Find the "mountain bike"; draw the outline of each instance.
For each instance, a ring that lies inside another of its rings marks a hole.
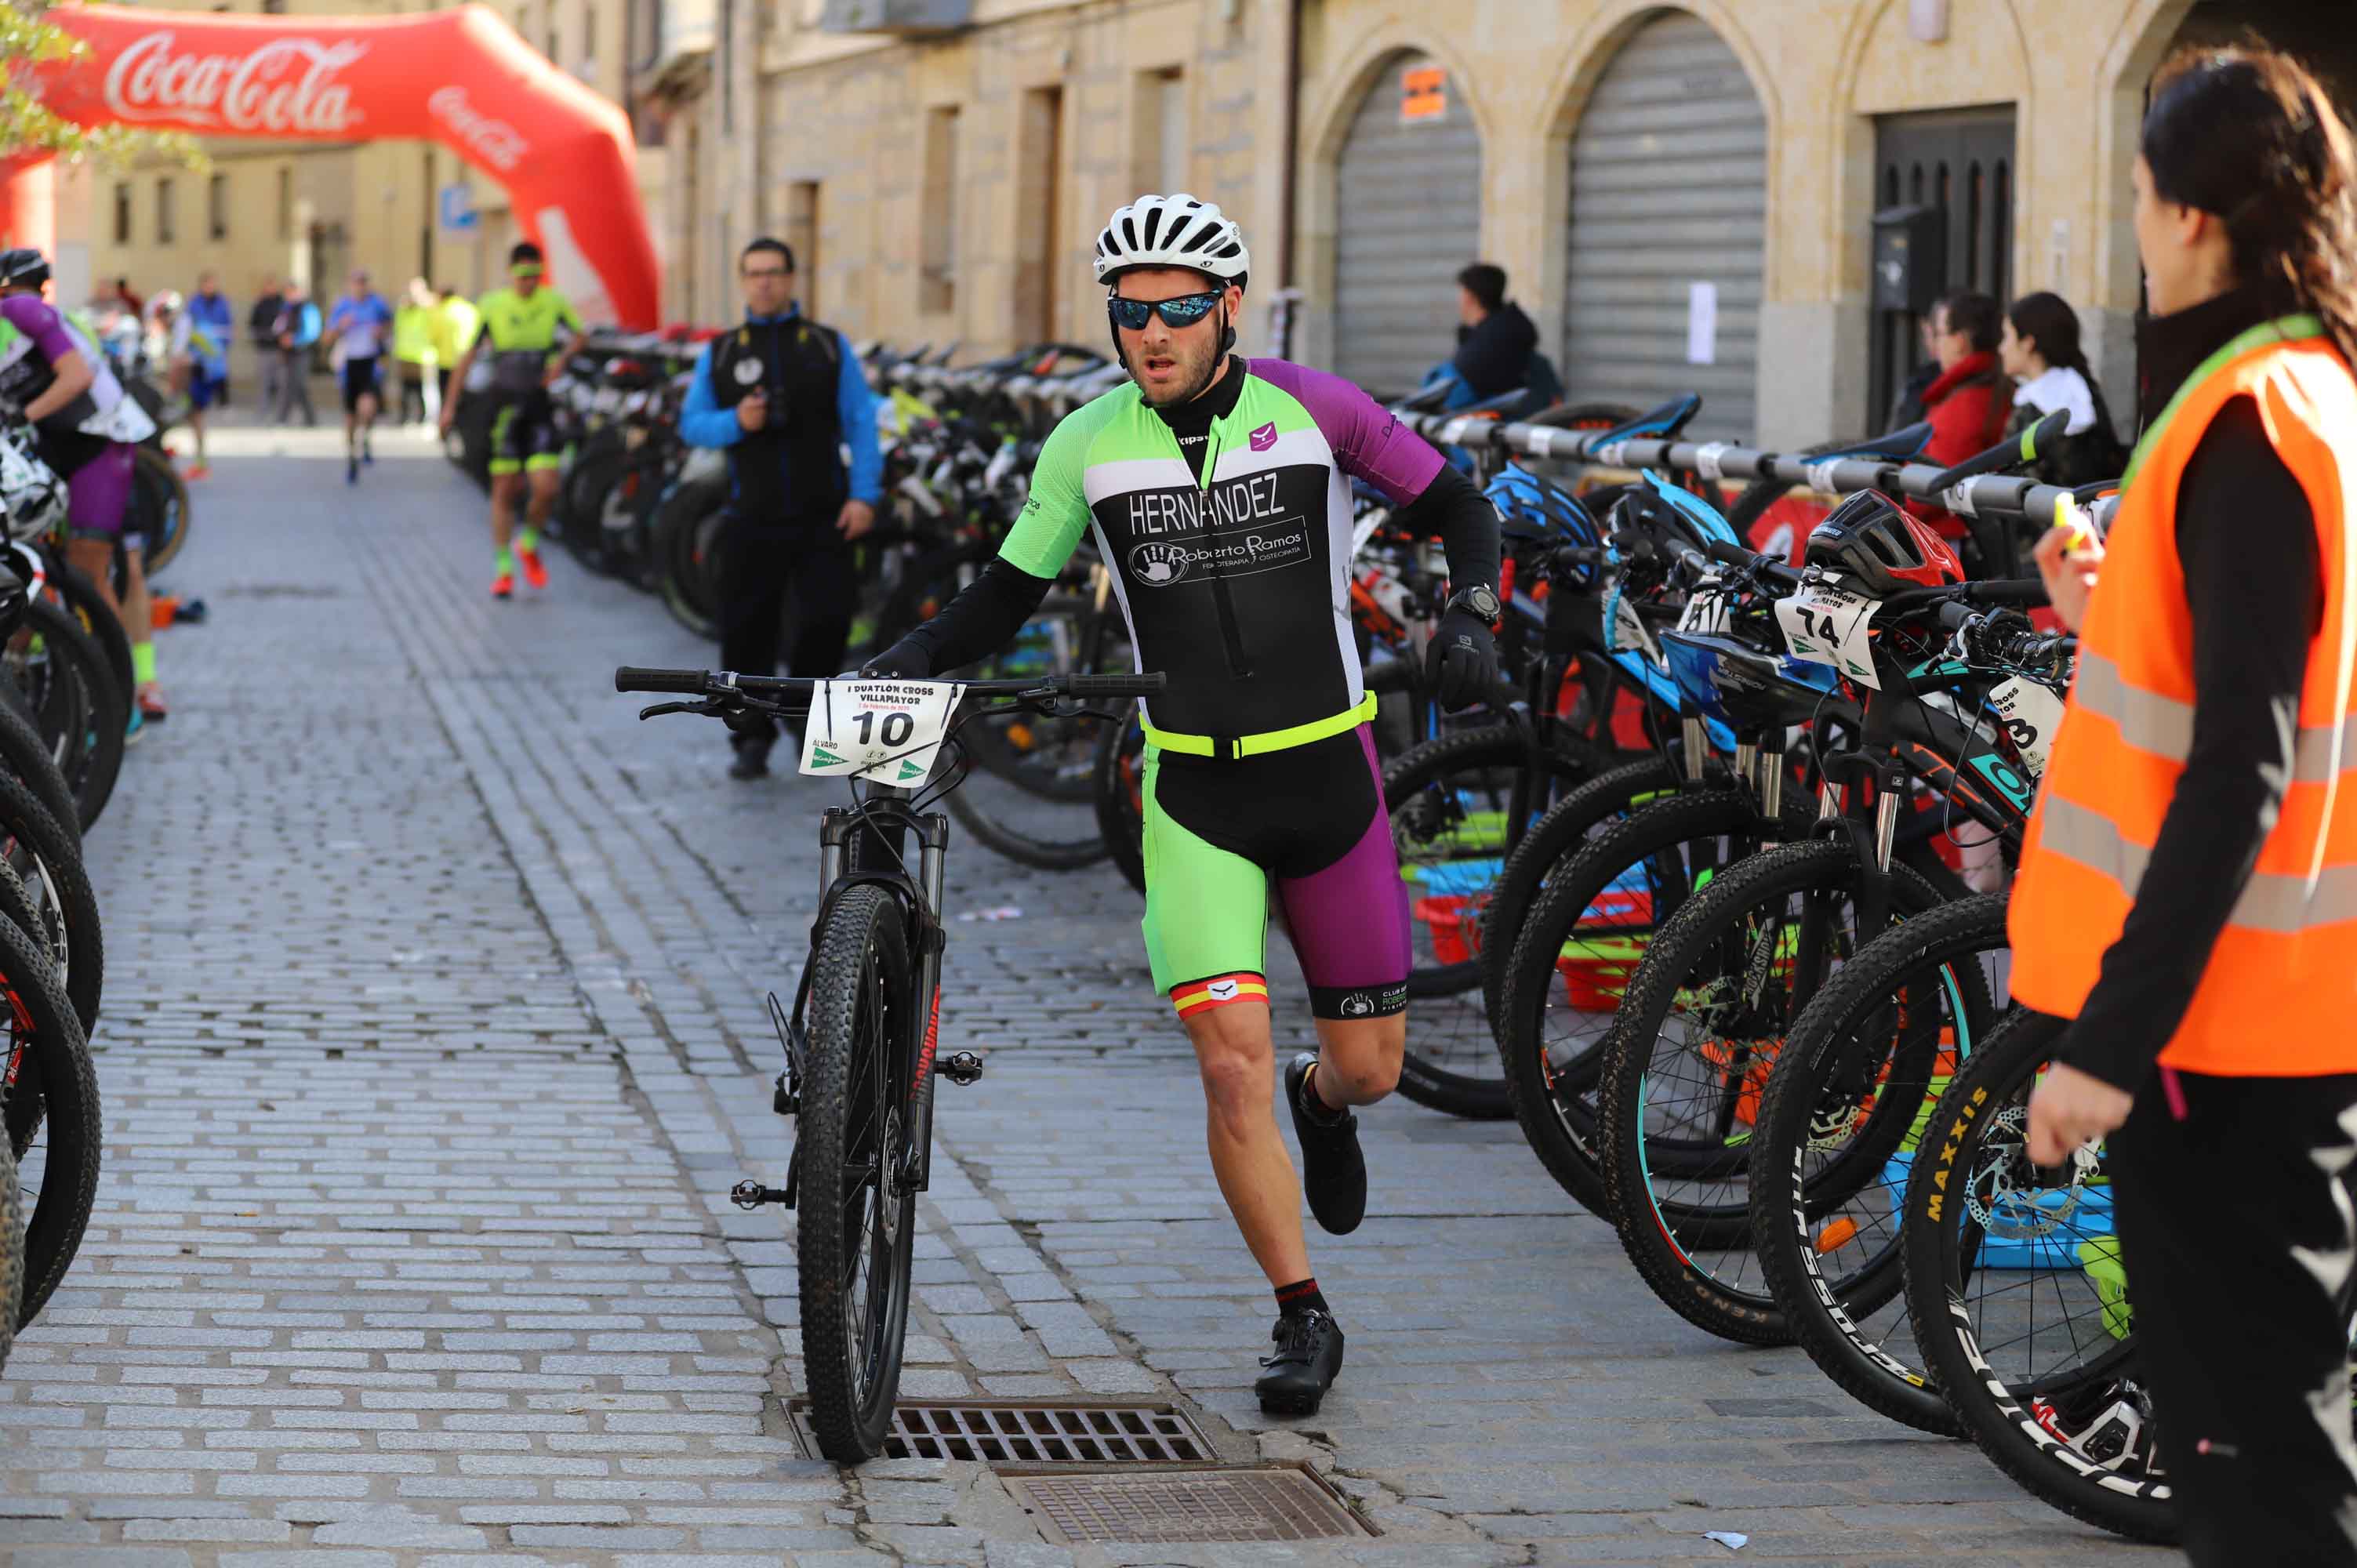
[[[1159,694],[1162,675],[1066,675],[977,682],[759,678],[726,672],[624,667],[615,673],[617,691],[670,693],[694,700],[650,705],[641,718],[673,713],[802,718],[808,728],[802,771],[847,779],[852,801],[821,814],[820,904],[791,1012],[769,997],[786,1061],[775,1082],[773,1110],[796,1121],[796,1136],[783,1189],[741,1181],[730,1196],[742,1208],[777,1203],[796,1209],[802,1340],[813,1424],[826,1457],[853,1465],[878,1455],[891,1425],[909,1298],[916,1196],[929,1186],[949,819],[927,808],[957,788],[967,773],[956,730],[975,714],[1024,708],[1051,718],[1073,717],[1087,699],[1125,700]],[[962,1050],[937,1062],[942,1075],[963,1086],[982,1076],[982,1058]]]

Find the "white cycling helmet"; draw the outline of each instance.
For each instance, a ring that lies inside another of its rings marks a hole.
[[[1096,280],[1107,284],[1128,269],[1154,266],[1181,267],[1200,272],[1225,283],[1243,283],[1251,263],[1240,228],[1215,205],[1180,192],[1170,196],[1146,195],[1116,210],[1097,240],[1093,263]]]

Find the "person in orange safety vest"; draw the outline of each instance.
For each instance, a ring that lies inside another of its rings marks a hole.
[[[2009,913],[2015,1000],[2067,1022],[2029,1105],[2029,1155],[2050,1166],[2103,1138],[2145,1381],[2189,1556],[2197,1563],[2357,1564],[2357,1450],[2352,1450],[2348,1332],[2357,1282],[2357,1218],[2348,1188],[2357,1159],[2357,735],[2351,723],[2357,656],[2357,154],[2327,94],[2287,57],[2240,47],[2183,51],[2157,76],[2134,170],[2135,224],[2151,316],[2141,347],[2145,419],[2113,530],[2100,547],[2053,531],[2036,551],[2058,613],[2082,635],[2077,673],[2025,842]]]

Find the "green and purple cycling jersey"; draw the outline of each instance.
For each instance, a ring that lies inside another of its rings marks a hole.
[[[1319,1016],[1375,1017],[1404,1010],[1410,954],[1406,902],[1383,800],[1350,597],[1354,477],[1405,507],[1422,496],[1444,466],[1439,454],[1350,381],[1284,360],[1239,360],[1203,399],[1165,414],[1126,384],[1072,412],[1043,444],[1028,503],[1001,547],[1002,558],[1033,577],[1055,577],[1085,534],[1092,534],[1128,621],[1138,670],[1163,671],[1168,687],[1148,703],[1144,853],[1148,892],[1144,929],[1157,988],[1171,993],[1183,1016],[1211,1006],[1265,1000],[1265,908],[1273,882]]]
[[[119,534],[132,486],[134,431],[154,426],[125,393],[93,340],[36,295],[21,294],[0,298],[0,404],[18,413],[54,385],[57,363],[69,354],[78,354],[95,374],[89,388],[36,425],[40,458],[67,480],[69,527],[77,536],[112,538]]]

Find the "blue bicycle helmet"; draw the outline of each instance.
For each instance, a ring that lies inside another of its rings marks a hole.
[[[1557,546],[1595,547],[1602,534],[1592,514],[1577,498],[1516,463],[1509,462],[1483,492],[1500,515],[1501,535],[1510,540],[1527,540]],[[1576,567],[1566,580],[1575,586],[1592,585],[1600,568],[1586,564]]]

